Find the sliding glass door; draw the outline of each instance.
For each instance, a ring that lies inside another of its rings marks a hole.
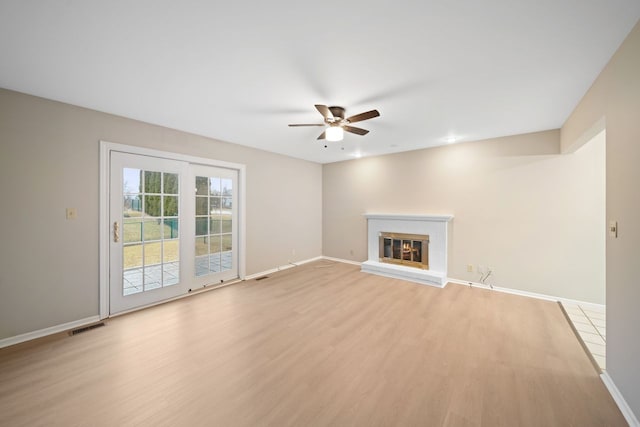
[[[113,314],[152,304],[184,294],[193,289],[238,277],[238,170],[192,164],[188,162],[113,151],[110,155],[110,190],[109,205],[110,227],[109,284],[109,313]]]

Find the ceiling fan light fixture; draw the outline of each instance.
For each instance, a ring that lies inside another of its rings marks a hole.
[[[360,122],[381,116],[377,110],[372,110],[351,116],[347,118],[344,117],[345,110],[343,107],[335,106],[330,107],[325,105],[315,104],[316,108],[324,118],[324,123],[310,124],[289,124],[290,127],[317,126],[328,126],[317,138],[317,140],[336,141],[342,141],[344,137],[344,132],[347,132],[358,135],[363,136],[370,132],[365,129],[351,125],[351,123]]]
[[[342,127],[338,126],[332,126],[326,129],[326,139],[329,141],[339,141],[343,140],[344,134]]]

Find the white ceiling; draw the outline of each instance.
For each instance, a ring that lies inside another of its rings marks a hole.
[[[0,87],[23,92],[215,138],[322,163],[351,159],[356,152],[371,155],[442,145],[450,135],[464,141],[559,128],[640,17],[640,0],[542,0],[525,2],[512,0],[332,1],[273,0],[268,2],[183,0],[66,0],[50,1],[0,0]],[[315,140],[322,128],[288,128],[287,123],[320,123],[322,118],[313,104],[342,105],[350,116],[376,107],[382,116],[357,125],[372,131],[365,136],[347,134],[343,142],[327,144]]]

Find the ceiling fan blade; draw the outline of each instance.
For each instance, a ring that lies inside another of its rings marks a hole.
[[[295,127],[312,126],[325,126],[325,124],[290,124],[287,126],[291,127]]]
[[[317,140],[321,140],[326,139],[326,131],[322,133],[317,139]]]
[[[376,110],[372,110],[367,112],[366,112],[355,115],[348,118],[345,120],[349,123],[352,123],[369,119],[380,116],[380,113]]]
[[[360,135],[365,135],[370,132],[369,131],[361,128],[349,126],[345,125],[344,127],[343,125],[343,129],[348,132]]]
[[[324,118],[329,119],[333,119],[334,117],[328,106],[316,104],[315,107],[323,116]]]

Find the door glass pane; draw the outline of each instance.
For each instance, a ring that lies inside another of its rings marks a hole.
[[[124,220],[123,229],[123,242],[132,242],[141,241],[142,233],[141,219],[143,208],[141,195],[139,194],[142,188],[141,185],[142,173],[141,169],[123,168],[123,216]]]
[[[196,237],[195,247],[196,251],[196,256],[205,256],[209,254],[209,237],[207,236],[203,236],[201,237]]]
[[[154,242],[150,243],[145,243],[144,248],[144,265],[147,266],[161,264],[162,254],[162,242]]]
[[[162,237],[162,229],[160,225],[160,219],[154,219],[148,220],[148,219],[143,221],[143,241],[151,241],[160,240]]]
[[[210,195],[215,196],[220,196],[221,192],[221,187],[220,178],[215,177],[211,177],[209,178],[210,186]]]
[[[208,196],[209,194],[209,187],[208,189],[209,183],[207,177],[196,177],[196,195],[201,196]]]
[[[128,168],[123,168],[123,225],[122,229],[123,253],[123,295],[125,296],[173,285],[179,281],[179,174]],[[207,190],[208,180],[203,187]]]
[[[178,216],[178,196],[163,196],[163,207],[164,211],[163,214],[165,217]]]
[[[221,195],[231,197],[233,193],[232,183],[232,179],[222,179],[221,182]]]
[[[132,194],[137,194],[142,192],[142,181],[141,183],[142,172],[140,169],[124,168],[123,171],[123,195]]]
[[[200,217],[202,218],[197,218],[195,219],[196,223],[196,234],[197,236],[210,234],[208,232],[208,218],[206,217]]]
[[[222,271],[226,270],[230,270],[232,267],[232,234],[226,234],[221,236],[221,269]]]
[[[144,193],[153,193],[157,194],[161,193],[161,172],[149,171],[144,171]]]
[[[178,262],[179,258],[179,242],[176,238],[176,240],[165,240],[163,243],[163,263],[173,263]]]
[[[157,217],[161,216],[161,196],[157,195],[144,195],[144,214],[142,215],[148,216]]]
[[[215,236],[210,236],[210,247],[209,268],[209,272],[221,272],[221,239],[219,235]]]
[[[230,234],[225,234],[227,235],[222,235],[221,244],[221,250],[224,252],[228,252],[232,250],[232,235]]]
[[[196,215],[207,215],[209,210],[208,207],[208,197],[204,197],[196,196]]]
[[[147,291],[155,289],[162,287],[162,265],[155,265],[151,266],[144,266],[144,285],[143,290]]]
[[[220,233],[221,225],[221,219],[219,215],[211,215],[210,220],[210,233],[213,234],[218,234]]]
[[[232,198],[229,197],[229,198],[226,197],[221,199],[221,210],[224,214],[224,212],[231,213],[232,207]]]
[[[210,253],[215,254],[219,253],[221,250],[221,237],[218,235],[214,236],[210,236]]]
[[[123,206],[123,214],[125,218],[133,218],[142,216],[142,200],[140,195],[124,195]]]
[[[195,202],[195,212],[197,216],[195,219],[195,232],[196,236],[195,243],[195,276],[202,276],[209,273],[209,261],[210,247],[209,226],[210,228],[209,196],[211,192],[211,181],[208,177],[200,176],[196,176],[196,182],[197,194]]]
[[[218,197],[211,197],[210,200],[210,208],[209,213],[212,214],[220,213],[221,203],[220,198]]]
[[[178,231],[179,233],[178,226],[179,222],[178,218],[164,218],[164,224],[163,235],[164,239],[177,239],[179,236]]]
[[[123,226],[123,239],[124,243],[138,242],[142,241],[142,221],[138,218],[125,218]]]
[[[169,286],[173,285],[178,284],[179,280],[179,262],[173,263],[165,263],[163,266],[163,286]]]
[[[217,273],[222,271],[221,262],[221,256],[220,252],[215,254],[211,254],[209,258],[209,268],[207,274],[213,273]]]
[[[138,269],[126,270],[124,271],[123,282],[123,295],[125,296],[142,292],[143,290],[143,268],[136,268]]]
[[[123,264],[125,270],[132,268],[138,268],[143,266],[143,244],[135,244],[133,245],[125,245],[123,248]]]
[[[199,175],[196,179],[196,186],[199,192],[200,183],[206,180],[208,184],[208,200],[200,201],[196,199],[196,276],[201,276],[230,269],[232,264],[232,250],[231,243],[233,199],[233,179],[212,176],[206,177]],[[202,236],[207,235],[206,243]],[[205,201],[209,202],[205,206]]]
[[[224,233],[231,233],[232,231],[232,217],[231,213],[226,213],[221,216],[221,232]]]
[[[178,194],[178,174],[170,173],[163,173],[163,194]]]
[[[176,284],[179,282],[179,241],[177,240],[165,240],[163,243],[163,286],[168,286]]]

